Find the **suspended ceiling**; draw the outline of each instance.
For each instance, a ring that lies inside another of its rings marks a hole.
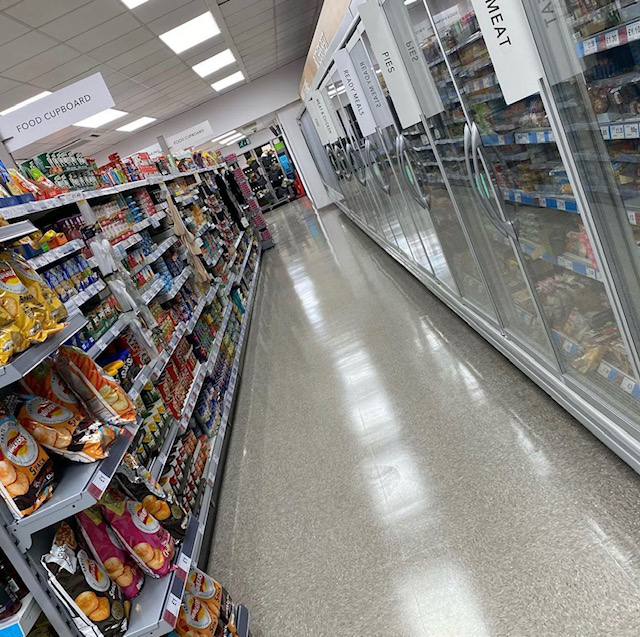
[[[218,96],[210,84],[240,70],[249,82],[306,55],[321,5],[321,0],[219,0],[150,0],[131,10],[120,0],[0,0],[0,112],[45,90],[54,91],[94,73],[101,72],[115,101],[115,107],[129,114],[97,129],[70,127],[16,152],[16,158],[22,159],[61,147],[78,150],[89,156],[108,148],[132,133],[117,132],[116,128],[146,115],[161,122]],[[157,36],[209,10],[221,29],[220,34],[177,55]],[[237,62],[201,79],[190,67],[230,47]]]

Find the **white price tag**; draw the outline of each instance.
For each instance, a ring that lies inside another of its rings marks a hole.
[[[167,601],[166,609],[169,613],[175,617],[177,617],[179,612],[180,604],[180,600],[177,596],[172,593],[171,592]]]
[[[98,490],[102,492],[106,489],[109,484],[110,480],[102,471],[98,471],[94,477],[91,484],[95,486]]]
[[[617,124],[615,125],[610,126],[611,138],[614,139],[624,139],[624,125]]]
[[[618,32],[617,30],[605,34],[605,42],[606,48],[613,48],[619,46],[620,42]]]
[[[640,137],[639,124],[637,123],[633,123],[631,124],[625,124],[624,128],[625,139],[637,139]]]
[[[571,351],[573,347],[571,342],[567,340],[566,339],[563,343],[562,347],[567,353],[571,353]]]
[[[636,213],[632,212],[627,212],[628,218],[630,223],[635,225],[636,223]]]
[[[547,133],[543,132],[537,132],[536,134],[536,138],[538,143],[546,143],[548,139]]]
[[[586,275],[591,278],[594,279],[596,279],[596,272],[593,268],[589,267],[587,267],[586,270]]]
[[[515,136],[515,143],[518,144],[527,144],[529,140],[528,133],[516,133]]]
[[[566,203],[565,201],[561,199],[557,199],[556,201],[556,205],[557,209],[561,210],[565,210],[566,208]]]
[[[595,53],[597,50],[597,43],[595,38],[591,38],[584,41],[583,44],[584,55],[586,56]]]
[[[564,257],[557,257],[557,262],[559,266],[571,269],[571,265],[572,265],[570,261]]]
[[[622,381],[621,386],[623,390],[630,394],[631,394],[636,384],[634,380],[630,378],[625,376]]]
[[[609,373],[611,372],[611,367],[607,364],[602,362],[598,368],[598,373],[602,376],[606,378],[608,378]]]
[[[601,126],[600,128],[603,139],[607,140],[611,140],[611,135],[609,126]]]
[[[632,41],[640,39],[640,20],[627,26],[627,37],[628,41]]]
[[[191,563],[191,556],[186,555],[184,552],[181,552],[178,563],[178,567],[188,573],[190,569]]]

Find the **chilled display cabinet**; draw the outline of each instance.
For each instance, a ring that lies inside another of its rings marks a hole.
[[[314,82],[340,134],[328,141],[319,118],[305,111],[300,120],[306,140],[335,201],[371,236],[636,469],[640,470],[640,257],[640,72],[640,3],[634,2],[551,0],[543,6],[534,0],[518,0],[518,26],[530,34],[540,71],[536,86],[519,99],[499,79],[505,76],[488,39],[477,0],[369,0],[356,6],[360,15],[335,52],[335,62]],[[363,114],[358,99],[367,102],[375,124]]]

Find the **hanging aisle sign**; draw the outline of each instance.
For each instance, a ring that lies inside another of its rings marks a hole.
[[[383,7],[389,26],[396,42],[408,75],[421,107],[423,115],[428,118],[437,115],[445,110],[440,96],[421,49],[417,44],[414,30],[409,20],[408,12],[403,0],[385,0]]]
[[[328,108],[319,90],[313,90],[311,93],[311,99],[312,99],[316,114],[321,124],[324,128],[326,135],[327,143],[334,143],[338,141],[339,136]]]
[[[392,33],[383,10],[376,0],[369,0],[357,7],[364,24],[374,54],[381,69],[390,95],[403,128],[411,127],[420,121],[420,105],[411,84],[410,78],[402,58],[400,51]]]
[[[208,120],[184,130],[174,135],[165,137],[165,138],[170,149],[177,152],[185,149],[205,142],[209,140],[214,136],[212,128]]]
[[[334,57],[335,63],[341,78],[354,113],[361,131],[364,136],[368,136],[375,133],[376,123],[368,101],[367,101],[363,87],[361,85],[350,56],[346,50],[342,49],[335,52]]]
[[[373,70],[368,56],[362,41],[358,39],[349,50],[349,55],[353,63],[354,69],[362,87],[363,87],[366,99],[369,105],[377,126],[383,129],[393,125],[394,121],[390,109],[374,71]]]
[[[312,93],[307,99],[306,103],[307,105],[307,109],[311,117],[312,122],[322,145],[326,146],[329,142],[327,135],[325,124],[321,121],[317,111]]]
[[[471,0],[487,48],[506,103],[511,104],[539,92],[539,80],[542,76],[542,68],[531,31],[522,5],[520,0]]]
[[[15,151],[56,132],[114,106],[115,103],[101,74],[97,73],[55,92],[4,116],[0,117],[0,134],[8,151]]]

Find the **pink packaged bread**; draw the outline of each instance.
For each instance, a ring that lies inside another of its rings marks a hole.
[[[131,600],[140,592],[144,583],[144,575],[134,560],[124,549],[104,519],[101,510],[95,506],[76,514],[76,517],[81,535],[97,561],[103,565],[109,576],[121,589],[126,599]]]
[[[103,496],[100,502],[105,518],[122,544],[144,572],[155,578],[165,577],[172,568],[172,562],[175,551],[174,539],[144,507],[140,502],[126,497],[122,492],[113,487],[109,487]]]

